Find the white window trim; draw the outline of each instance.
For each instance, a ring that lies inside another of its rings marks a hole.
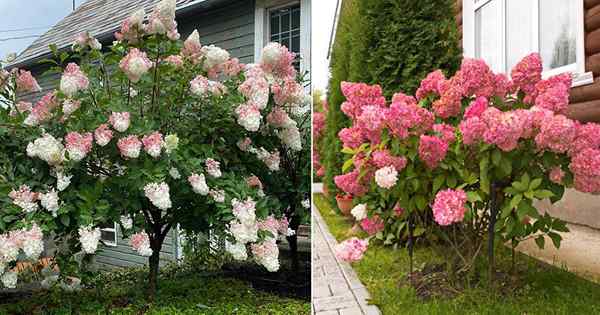
[[[463,19],[463,51],[465,57],[475,57],[475,11],[482,6],[486,5],[489,1],[501,1],[501,6],[502,16],[501,23],[502,27],[501,34],[503,41],[501,42],[502,60],[502,68],[505,69],[506,57],[506,38],[505,29],[506,31],[505,20],[506,0],[479,0],[476,4],[474,0],[463,0],[463,9],[462,13]],[[569,65],[555,69],[542,72],[543,79],[566,71],[571,71],[573,75],[573,80],[572,87],[576,87],[593,83],[593,72],[585,72],[585,46],[584,9],[584,0],[568,0],[571,1],[578,1],[579,9],[577,15],[577,29],[580,30],[577,34],[577,59],[576,64]],[[539,22],[537,19],[540,14],[536,14],[533,22],[534,28],[534,34],[538,34]],[[539,0],[534,2],[536,12],[539,12]],[[538,41],[534,41],[534,50],[539,52]]]
[[[300,64],[300,68],[301,72],[310,71],[311,51],[311,1],[309,0],[256,0],[255,15],[255,30],[254,53],[254,61],[259,62],[263,48],[269,41],[269,11],[275,9],[284,7],[300,3],[300,53],[301,57]]]
[[[114,232],[115,238],[114,236],[114,241],[112,241],[101,238],[103,244],[110,247],[115,247],[119,244],[117,244],[118,240],[117,223],[115,222],[113,222],[113,228],[101,228],[101,231]]]

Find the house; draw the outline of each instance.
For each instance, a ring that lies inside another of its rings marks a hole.
[[[542,56],[544,69],[543,76],[546,77],[567,71],[573,73],[573,84],[570,98],[569,117],[583,121],[600,121],[600,0],[456,0],[458,11],[456,17],[462,36],[463,51],[466,57],[482,58],[497,72],[509,73],[511,68],[523,57],[531,51],[539,52]],[[548,202],[541,202],[537,207],[567,221],[600,229],[600,205],[600,197],[568,190],[561,201],[553,205]]]
[[[242,63],[251,63],[259,59],[263,46],[269,42],[279,42],[300,56],[298,67],[303,72],[310,69],[310,0],[177,0],[177,16],[178,30],[184,40],[194,29],[198,30],[203,45],[213,44],[229,51],[232,56],[239,58]],[[21,99],[32,102],[57,87],[60,79],[59,75],[43,75],[48,66],[39,65],[39,61],[50,56],[48,45],[55,44],[59,50],[69,50],[76,36],[83,31],[88,31],[102,43],[104,47],[110,45],[114,39],[113,33],[120,28],[120,23],[138,9],[143,7],[148,15],[160,0],[88,0],[36,40],[15,59],[10,66],[31,70],[42,88],[41,92],[22,95]],[[105,268],[147,264],[147,258],[138,255],[129,245],[129,240],[123,238],[117,223],[102,227],[102,240],[105,244],[96,256],[97,263]],[[182,249],[179,229],[174,229],[165,240],[161,254],[161,263],[181,259]]]

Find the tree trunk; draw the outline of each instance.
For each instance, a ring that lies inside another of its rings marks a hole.
[[[298,273],[299,269],[298,245],[298,228],[300,224],[300,218],[295,212],[294,206],[290,206],[292,207],[291,212],[290,210],[291,216],[289,226],[290,230],[291,228],[295,233],[291,236],[287,236],[287,240],[289,245],[292,263],[292,271],[296,274]]]
[[[495,227],[498,211],[497,197],[498,193],[498,186],[496,182],[492,182],[490,192],[490,217],[488,231],[488,274],[490,287],[492,287],[494,276],[495,269],[494,250],[495,231]]]
[[[158,239],[152,239],[151,242],[152,254],[149,259],[149,267],[148,290],[147,294],[149,301],[153,302],[155,300],[158,288],[158,283],[160,251],[162,247],[162,240]]]

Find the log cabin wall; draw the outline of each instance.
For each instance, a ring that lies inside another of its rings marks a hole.
[[[600,122],[600,0],[584,0],[584,22],[585,34],[584,39],[586,62],[586,71],[593,71],[594,83],[573,88],[570,95],[569,117],[575,119],[586,122]],[[600,196],[581,193],[572,189],[567,189],[562,200],[554,204],[546,200],[535,204],[540,212],[547,212],[568,222],[600,229]],[[463,0],[456,0],[456,13],[455,17],[459,32],[459,38],[462,43],[462,16]]]

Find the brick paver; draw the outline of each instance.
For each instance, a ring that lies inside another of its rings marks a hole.
[[[370,315],[381,314],[376,305],[367,305],[367,300],[369,296],[368,292],[348,263],[339,260],[335,257],[333,249],[337,242],[328,229],[316,207],[313,204],[312,219],[312,261],[313,270],[312,283],[312,296],[313,314],[320,315]],[[320,186],[315,186],[312,191],[319,192]]]

